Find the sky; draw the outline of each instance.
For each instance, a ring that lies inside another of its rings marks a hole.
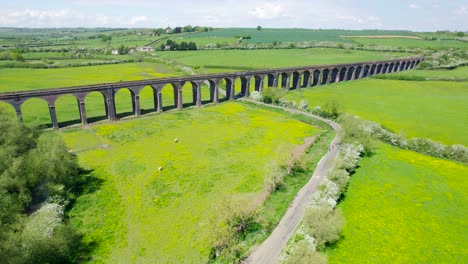
[[[0,27],[118,27],[141,28],[160,28],[190,25],[217,27],[255,27],[259,25],[265,28],[364,29],[373,29],[425,31],[447,30],[456,31],[468,31],[468,0],[325,0],[248,0],[193,0],[189,1],[171,0],[62,0],[0,0]]]

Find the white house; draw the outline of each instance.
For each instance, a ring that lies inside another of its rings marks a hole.
[[[153,52],[156,50],[153,47],[149,46],[140,46],[142,47],[138,47],[134,50],[138,51],[145,52]]]
[[[111,53],[113,55],[119,55],[119,54],[118,50],[112,50]]]

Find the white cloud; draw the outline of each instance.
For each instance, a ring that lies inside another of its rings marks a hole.
[[[421,7],[419,5],[412,3],[414,4],[410,4],[409,7],[412,9],[418,9]]]
[[[85,13],[73,11],[68,9],[56,10],[42,10],[25,9],[21,10],[15,10],[2,14],[0,12],[0,26],[25,27],[105,27],[143,27],[148,26],[149,20],[148,16],[133,16],[129,17],[119,16],[114,16],[114,17],[99,13]]]
[[[284,7],[279,4],[268,3],[264,3],[263,5],[256,7],[248,12],[248,14],[256,18],[261,19],[272,19],[284,16],[284,11],[285,13]]]
[[[468,7],[461,7],[454,11],[455,14],[460,15],[464,15],[468,14]]]
[[[134,16],[136,17],[131,17],[130,20],[130,24],[132,25],[136,25],[140,24],[144,22],[147,22],[149,20],[147,16]]]

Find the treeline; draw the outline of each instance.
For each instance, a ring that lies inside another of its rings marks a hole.
[[[176,42],[172,40],[168,39],[165,44],[161,44],[161,45],[160,49],[163,50],[169,49],[170,50],[197,50],[197,46],[195,42],[187,42],[183,41],[179,43]]]
[[[0,255],[1,263],[71,263],[78,262],[77,258],[81,243],[81,238],[67,222],[65,218],[65,209],[69,202],[73,199],[79,172],[75,157],[67,151],[65,144],[57,137],[50,134],[41,133],[38,129],[26,127],[0,110]]]

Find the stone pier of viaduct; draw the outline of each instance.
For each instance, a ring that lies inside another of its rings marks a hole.
[[[422,61],[422,57],[391,60],[330,65],[321,65],[286,68],[270,69],[253,71],[176,77],[101,84],[19,92],[0,93],[0,100],[12,105],[16,111],[18,118],[22,121],[22,104],[30,98],[39,98],[45,100],[48,105],[53,129],[59,127],[55,105],[57,98],[66,95],[71,95],[76,98],[82,124],[87,124],[85,99],[91,92],[100,92],[103,96],[106,115],[109,120],[116,120],[115,94],[122,89],[126,89],[130,91],[134,116],[141,116],[139,95],[142,89],[147,86],[152,87],[154,100],[154,111],[163,112],[162,89],[166,87],[172,87],[174,95],[174,107],[182,110],[184,106],[181,94],[187,90],[193,94],[193,105],[202,107],[201,86],[206,83],[210,89],[210,103],[218,103],[220,95],[220,83],[225,84],[225,96],[227,100],[249,96],[250,83],[253,79],[255,90],[261,92],[266,81],[269,87],[278,87],[288,90],[305,88],[339,82],[365,78],[373,75],[397,72],[414,68]],[[236,94],[234,85],[239,78],[241,85],[240,92]],[[191,89],[186,86],[187,82],[191,84]]]

